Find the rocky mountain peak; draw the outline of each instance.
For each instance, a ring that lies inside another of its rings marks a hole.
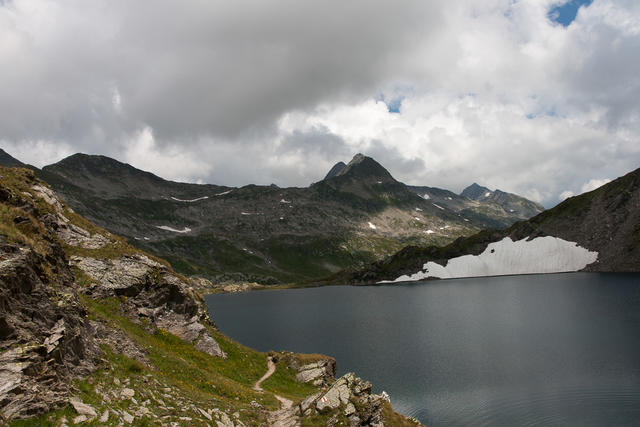
[[[348,164],[349,166],[354,165],[360,163],[365,160],[366,156],[365,156],[361,153],[357,153]]]
[[[340,172],[347,166],[344,162],[340,161],[333,166],[327,174],[324,179],[329,179],[335,176]]]
[[[477,200],[482,197],[486,195],[487,193],[491,194],[493,192],[487,188],[476,183],[473,184],[465,188],[460,195],[468,198],[473,200]]]
[[[348,164],[335,174],[336,177],[342,176],[346,176],[354,178],[375,178],[379,180],[391,180],[395,181],[389,172],[385,168],[372,158],[359,153],[358,152]]]

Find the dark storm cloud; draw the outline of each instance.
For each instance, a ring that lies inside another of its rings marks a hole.
[[[432,15],[427,7],[415,2],[326,1],[322,2],[279,1],[204,2],[144,1],[115,1],[103,2],[64,2],[40,5],[39,13],[30,16],[29,2],[23,1],[5,7],[12,10],[1,14],[5,37],[10,39],[0,61],[5,74],[0,92],[0,109],[9,112],[0,118],[0,138],[41,138],[103,143],[113,140],[143,124],[152,127],[159,144],[168,139],[183,138],[185,143],[198,136],[209,135],[234,138],[248,130],[272,127],[276,119],[287,110],[313,106],[325,99],[349,99],[367,94],[390,74],[397,54],[410,46],[410,41],[431,27]]]

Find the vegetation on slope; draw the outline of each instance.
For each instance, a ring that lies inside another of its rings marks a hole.
[[[15,395],[21,390],[14,385],[0,393],[10,393],[8,401],[1,395],[2,405],[9,401],[28,405],[5,418],[4,407],[0,406],[0,422],[16,425],[56,425],[81,422],[85,425],[121,425],[128,422],[137,425],[208,425],[212,424],[256,426],[270,424],[271,414],[281,406],[275,395],[284,396],[295,403],[328,388],[301,382],[295,377],[299,372],[284,360],[278,363],[276,373],[263,383],[264,392],[256,391],[253,386],[266,370],[267,354],[250,349],[219,333],[205,314],[198,322],[217,343],[225,357],[217,357],[196,349],[194,344],[160,327],[150,312],[161,312],[170,317],[179,312],[176,304],[202,304],[201,297],[188,290],[185,294],[170,296],[166,307],[159,299],[168,292],[183,292],[180,287],[153,290],[169,280],[164,275],[188,288],[187,279],[174,274],[161,260],[148,261],[156,265],[145,277],[141,288],[133,287],[122,293],[101,287],[100,280],[78,266],[78,260],[97,260],[108,261],[146,259],[151,258],[121,239],[90,223],[62,204],[30,170],[0,168],[0,257],[3,261],[0,271],[0,284],[4,284],[6,270],[5,255],[15,274],[22,274],[29,266],[16,263],[31,250],[37,252],[34,269],[42,275],[40,286],[56,288],[46,300],[37,301],[29,310],[42,310],[49,305],[63,311],[67,300],[80,307],[66,313],[68,323],[47,319],[58,332],[43,331],[30,341],[16,342],[11,332],[16,316],[24,315],[0,292],[0,302],[7,311],[1,315],[0,365],[7,362],[12,366],[11,355],[34,354],[21,369],[32,365],[17,379],[68,385],[49,401],[39,404],[37,395]],[[301,418],[302,425],[324,425],[330,420],[346,425],[347,419],[340,407],[329,411],[311,413]],[[65,367],[68,348],[75,348],[90,372],[57,375]],[[407,419],[396,414],[385,404],[383,408],[384,416],[407,424]],[[78,243],[63,237],[69,229],[86,239]],[[74,397],[96,414],[86,417],[73,401]],[[300,363],[312,362],[324,356],[312,355],[296,355]],[[94,243],[97,235],[108,239],[96,246],[83,247],[84,242]],[[83,332],[67,339],[65,335],[76,322],[79,326],[74,333]],[[68,342],[72,347],[62,347],[57,340]],[[36,279],[19,276],[21,282]],[[195,316],[187,326],[196,324]],[[6,250],[12,250],[19,255],[14,256]],[[69,260],[75,265],[69,269]]]

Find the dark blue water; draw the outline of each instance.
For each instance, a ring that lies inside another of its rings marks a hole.
[[[223,332],[247,345],[262,351],[283,349],[299,352],[328,354],[337,358],[339,374],[351,371],[372,382],[376,391],[387,391],[396,410],[419,419],[429,426],[464,425],[502,425],[506,426],[539,425],[574,425],[579,426],[640,425],[640,274],[599,274],[577,273],[433,281],[413,284],[363,287],[346,286],[207,296],[211,314]]]

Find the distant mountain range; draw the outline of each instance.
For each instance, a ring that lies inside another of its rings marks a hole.
[[[504,230],[485,230],[466,238],[462,237],[445,246],[410,246],[347,277],[340,277],[340,282],[363,283],[418,280],[430,278],[448,278],[514,274],[546,273],[576,271],[613,272],[640,272],[640,168],[595,190],[567,199],[554,208],[547,210],[528,220],[516,223]],[[476,185],[466,193],[473,198],[491,197],[484,188]]]
[[[308,280],[332,274],[343,269],[356,269],[392,254],[408,245],[444,245],[461,236],[467,236],[487,227],[503,228],[542,211],[542,207],[522,197],[496,190],[493,197],[474,199],[436,188],[408,186],[398,181],[374,159],[358,154],[347,164],[340,162],[333,167],[324,179],[305,188],[279,188],[275,186],[248,185],[241,188],[172,182],[104,156],[76,154],[39,170],[32,167],[40,178],[48,182],[73,209],[109,231],[125,236],[136,246],[168,260],[177,271],[189,275],[198,274],[218,280],[229,278],[269,283]],[[1,150],[0,165],[25,165]]]

